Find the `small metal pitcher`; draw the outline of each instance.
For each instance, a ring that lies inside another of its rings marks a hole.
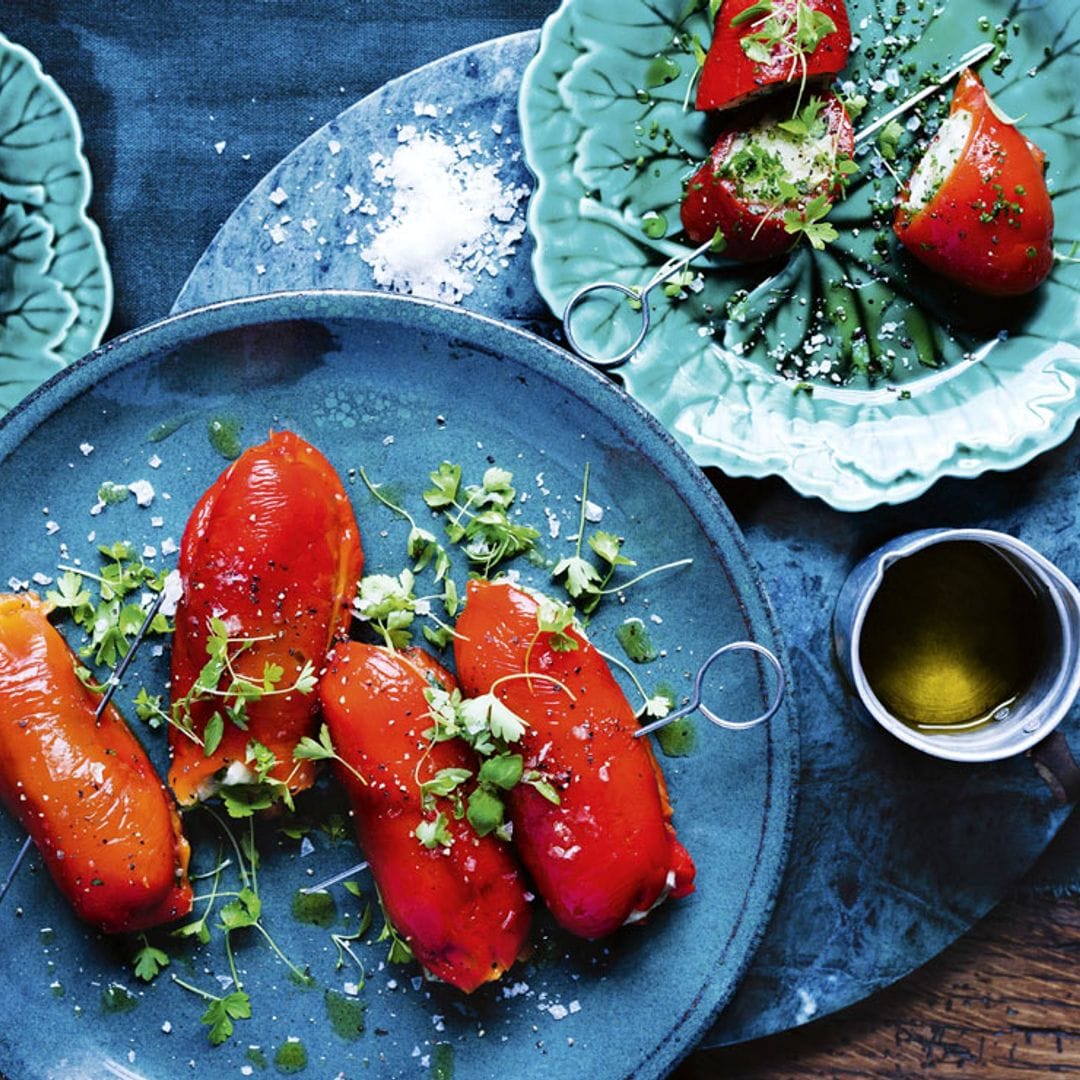
[[[983,529],[929,529],[906,534],[880,547],[856,566],[840,591],[833,622],[834,643],[839,664],[867,711],[882,727],[907,744],[937,757],[960,762],[988,762],[1030,751],[1041,774],[1061,801],[1073,801],[1080,797],[1080,773],[1057,726],[1067,714],[1080,688],[1080,592],[1067,576],[1033,548],[1006,534]],[[985,544],[1003,558],[1031,590],[1044,615],[1045,649],[1030,687],[992,722],[968,731],[939,732],[916,729],[890,713],[874,691],[863,668],[860,649],[864,623],[890,566],[934,545],[961,541]]]

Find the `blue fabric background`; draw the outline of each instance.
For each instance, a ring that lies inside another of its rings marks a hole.
[[[455,50],[497,36],[538,26],[555,6],[553,0],[482,0],[319,2],[310,0],[16,0],[0,6],[0,32],[32,51],[69,96],[81,120],[95,187],[90,213],[102,229],[115,279],[116,305],[107,337],[167,314],[189,271],[231,211],[263,175],[310,133],[386,81]]]

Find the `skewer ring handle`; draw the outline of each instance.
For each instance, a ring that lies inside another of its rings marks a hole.
[[[651,317],[647,296],[644,291],[634,289],[616,282],[604,281],[589,284],[576,291],[567,303],[563,314],[562,325],[568,343],[573,352],[590,364],[601,369],[612,369],[622,365],[638,350],[650,329]],[[614,291],[640,304],[640,330],[631,345],[613,357],[601,357],[590,354],[582,345],[574,333],[572,326],[572,317],[575,310],[595,292]]]

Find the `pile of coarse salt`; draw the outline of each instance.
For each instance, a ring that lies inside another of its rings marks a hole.
[[[474,291],[476,277],[482,274],[495,275],[505,266],[526,226],[519,206],[529,193],[528,185],[504,184],[499,175],[503,162],[486,152],[476,131],[450,138],[408,125],[399,130],[399,145],[391,156],[372,155],[373,183],[392,190],[392,204],[388,212],[369,228],[373,237],[360,254],[372,268],[376,284],[396,291],[455,304]]]

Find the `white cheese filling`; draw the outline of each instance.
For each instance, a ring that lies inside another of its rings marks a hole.
[[[912,174],[905,206],[913,212],[917,212],[928,204],[952,171],[961,157],[966,146],[973,122],[973,115],[965,110],[958,110],[946,119]]]

